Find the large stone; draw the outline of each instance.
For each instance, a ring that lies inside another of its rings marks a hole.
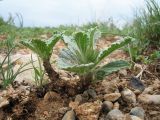
[[[160,103],[160,95],[153,95],[145,94],[141,94],[138,98],[139,101],[146,104],[152,104],[159,105]]]
[[[98,120],[99,115],[100,113],[102,102],[100,101],[96,101],[94,102],[90,102],[82,104],[75,109],[75,111],[79,120]]]
[[[108,101],[112,101],[113,102],[117,100],[121,97],[121,94],[119,93],[112,93],[110,94],[105,94],[104,96],[104,100]]]
[[[124,120],[125,118],[124,114],[119,110],[118,109],[114,109],[110,111],[105,118],[105,120]]]
[[[143,108],[139,107],[134,107],[136,108],[132,108],[130,112],[130,115],[136,116],[142,119],[143,120],[144,120],[145,114],[145,112]]]
[[[96,98],[97,95],[95,91],[96,90],[90,89],[87,90],[89,96],[92,98]]]
[[[140,79],[136,77],[132,77],[130,80],[129,85],[131,87],[134,89],[137,89],[141,91],[141,92],[144,91],[145,87],[141,80],[138,80]]]
[[[109,101],[104,101],[102,105],[102,112],[106,114],[107,113],[111,110],[112,110],[113,106],[113,103]]]
[[[135,92],[133,92],[129,89],[125,88],[127,89],[125,89],[121,92],[122,98],[122,99],[128,103],[133,103],[135,106],[136,102],[136,95],[133,93]]]
[[[66,113],[62,119],[63,120],[76,120],[75,113],[72,109],[71,111],[66,112]]]

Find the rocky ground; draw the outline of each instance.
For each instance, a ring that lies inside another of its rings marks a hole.
[[[28,82],[32,80],[31,79],[32,73],[23,73],[17,80],[13,86],[9,86],[6,90],[0,90],[0,120],[160,120],[160,71],[159,67],[160,61],[158,61],[152,65],[148,65],[136,64],[132,70],[126,69],[121,70],[106,77],[103,81],[99,81],[90,85],[89,89],[80,94],[73,96],[69,96],[66,94],[59,94],[53,91],[45,91],[47,86],[42,89],[38,90],[34,85],[33,87],[33,82]],[[120,49],[106,59],[103,64],[109,61],[116,59],[129,59],[127,55]],[[78,80],[78,76],[74,76],[70,73],[60,70],[58,72],[60,73],[61,79],[67,80],[68,82],[72,82]],[[105,39],[98,43],[98,47],[104,47],[100,46],[105,44],[109,45],[112,42],[118,38],[112,39],[114,38],[110,39]],[[59,48],[63,48],[63,44],[59,43],[57,49],[56,47],[54,51],[58,54]],[[25,55],[25,61],[27,55],[30,56],[30,52],[25,52],[22,50],[21,54]],[[58,55],[54,53],[52,61],[54,61]],[[21,62],[25,62],[22,59]],[[23,82],[27,79],[28,81]],[[26,78],[24,76],[25,74]]]

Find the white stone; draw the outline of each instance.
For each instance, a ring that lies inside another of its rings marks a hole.
[[[139,118],[139,117],[131,115],[131,120],[143,120]]]
[[[119,110],[118,109],[114,109],[110,111],[107,115],[105,119],[106,120],[124,120],[125,118],[124,114]]]
[[[113,102],[117,100],[121,97],[121,94],[119,93],[112,93],[110,94],[105,94],[104,96],[104,100],[108,101],[112,101]]]
[[[63,120],[75,120],[75,114],[73,110],[67,112],[66,113],[62,119]]]
[[[136,102],[136,95],[133,93],[135,92],[133,92],[129,89],[125,88],[127,89],[124,89],[121,93],[123,100],[129,103],[133,103],[135,106]]]
[[[150,104],[154,104],[159,105],[160,103],[160,95],[153,95],[145,94],[141,94],[138,98],[139,101],[143,103]]]

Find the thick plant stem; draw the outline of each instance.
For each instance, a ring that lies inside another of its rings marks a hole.
[[[54,91],[62,95],[64,94],[68,96],[72,96],[72,97],[78,94],[80,94],[84,92],[84,91],[88,89],[88,88],[91,84],[92,76],[91,74],[87,75],[80,76],[80,81],[76,84],[72,82],[67,81],[62,79],[62,80],[55,81],[44,85],[43,86],[42,88],[45,88],[45,94],[48,91]]]
[[[84,75],[80,76],[80,87],[83,91],[84,90],[88,89],[89,85],[90,85],[93,78],[92,74],[87,74],[89,75]]]
[[[43,60],[43,65],[45,70],[48,75],[49,79],[53,82],[53,81],[57,81],[59,78],[59,74],[53,69],[49,60],[48,58],[47,60]]]

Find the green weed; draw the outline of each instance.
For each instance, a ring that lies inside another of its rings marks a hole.
[[[11,37],[10,39],[7,39],[5,44],[7,48],[7,53],[5,57],[1,63],[0,64],[0,74],[2,81],[2,85],[4,89],[9,85],[13,83],[13,82],[16,78],[18,75],[27,70],[32,69],[30,68],[25,69],[26,66],[30,64],[31,63],[21,64],[20,67],[15,71],[14,72],[14,67],[16,64],[16,62],[18,59],[14,61],[11,60],[11,56],[13,49],[14,51],[15,46],[13,41]]]
[[[36,86],[39,86],[40,87],[46,83],[45,78],[44,80],[45,72],[43,69],[41,61],[39,57],[37,57],[38,59],[38,67],[35,66],[34,63],[32,55],[31,56],[31,61],[34,72],[34,79]]]

